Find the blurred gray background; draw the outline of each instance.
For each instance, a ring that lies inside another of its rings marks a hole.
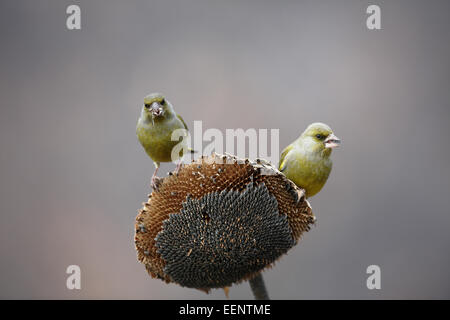
[[[327,122],[343,140],[343,146],[333,153],[334,169],[324,190],[310,201],[319,222],[301,242],[264,275],[272,299],[349,299],[450,298],[450,214],[449,119],[450,113],[450,1],[191,1],[27,1],[1,0],[0,5],[0,151],[0,298],[27,298],[224,299],[223,290],[213,290],[210,294],[151,279],[136,258],[133,240],[135,215],[148,194],[153,165],[136,140],[135,127],[144,95],[156,91],[164,92],[191,128],[194,120],[203,120],[203,128],[279,128],[281,149],[292,141],[313,121]],[[74,264],[82,267],[82,290],[66,290],[66,266]],[[66,7],[71,4],[81,5],[82,30],[66,30]],[[382,30],[371,31],[366,28],[367,5],[380,4]],[[381,266],[381,290],[366,289],[366,267],[373,264]],[[231,299],[252,298],[247,282],[230,288]],[[161,176],[175,165],[163,164]]]

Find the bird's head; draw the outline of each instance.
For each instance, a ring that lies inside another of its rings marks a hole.
[[[158,93],[154,93],[149,95],[144,98],[144,104],[143,109],[146,114],[150,116],[153,120],[160,119],[164,118],[172,113],[173,109],[172,105],[170,103],[162,94]]]
[[[312,152],[316,152],[321,153],[326,156],[330,155],[333,148],[340,146],[341,140],[335,136],[333,132],[329,126],[323,123],[314,123],[309,125],[303,133],[300,138],[302,139],[303,143],[308,145]]]

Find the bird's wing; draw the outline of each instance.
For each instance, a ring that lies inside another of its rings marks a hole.
[[[287,162],[286,159],[287,154],[293,149],[293,145],[292,144],[288,146],[282,151],[280,158],[279,165],[279,169],[282,173],[283,170],[285,170]]]
[[[185,129],[188,130],[188,128],[182,117],[178,114],[177,115],[178,119],[183,123]],[[188,146],[188,151],[192,153],[196,153],[196,151],[189,147]]]
[[[178,119],[183,123],[185,129],[188,130],[188,128],[182,117],[178,114],[177,115]]]

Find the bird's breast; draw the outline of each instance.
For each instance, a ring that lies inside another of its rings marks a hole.
[[[148,123],[139,119],[136,132],[138,139],[146,152],[154,162],[172,162],[172,150],[180,142],[179,140],[173,141],[172,138],[172,134],[174,130],[179,128],[179,126],[175,126],[170,122],[165,123],[161,122]]]
[[[327,180],[332,168],[332,161],[328,158],[320,157],[319,155],[311,154],[307,154],[296,151],[290,160],[284,172],[286,176],[298,186],[305,189],[308,197],[315,195],[321,190]]]

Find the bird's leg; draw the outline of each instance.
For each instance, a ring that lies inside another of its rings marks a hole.
[[[182,167],[183,164],[181,158],[177,163],[175,171],[175,173],[177,176],[179,172]]]
[[[161,181],[160,180],[156,175],[159,168],[159,163],[156,163],[155,161],[155,167],[156,167],[154,172],[152,176],[151,182],[151,186],[153,190],[157,190],[159,185]]]
[[[153,190],[157,190],[158,186],[158,180],[159,180],[157,176],[156,176],[158,169],[159,168],[156,168],[152,176],[151,181],[151,186]]]

